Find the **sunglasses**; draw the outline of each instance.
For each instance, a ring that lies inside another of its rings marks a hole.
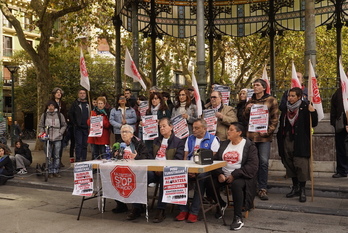
[[[219,98],[216,96],[212,96],[209,98],[214,99]]]

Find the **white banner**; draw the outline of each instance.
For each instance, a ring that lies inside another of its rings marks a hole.
[[[109,163],[100,164],[100,171],[102,183],[103,191],[103,197],[108,198],[115,199],[125,203],[140,203],[147,204],[147,166],[129,166],[117,165]]]

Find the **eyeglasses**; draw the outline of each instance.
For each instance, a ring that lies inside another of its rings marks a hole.
[[[209,98],[214,99],[219,98],[216,96],[212,96]]]
[[[131,131],[121,131],[121,134],[132,133]]]
[[[119,100],[123,100],[127,98],[124,97],[120,97]]]

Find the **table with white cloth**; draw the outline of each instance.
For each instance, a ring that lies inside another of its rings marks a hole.
[[[93,169],[99,169],[101,164],[108,164],[118,166],[143,166],[147,167],[147,171],[155,171],[162,172],[165,167],[187,167],[189,173],[206,173],[208,174],[200,179],[209,179],[213,187],[214,187],[214,183],[211,176],[210,171],[226,166],[226,161],[215,161],[211,164],[205,165],[201,165],[197,164],[192,161],[188,160],[93,160],[91,161],[85,161],[76,164],[91,164]],[[199,187],[199,181],[200,180],[196,179],[197,190],[201,201],[201,205],[206,231],[208,231],[205,213],[211,209],[217,206],[221,208],[218,202],[214,205],[212,205],[207,208],[204,207],[203,202],[203,197]],[[87,197],[83,196],[77,220],[79,219],[84,201],[94,198],[101,195],[101,187],[93,197]],[[216,192],[214,188],[215,195],[217,200],[217,196]],[[225,223],[224,217],[223,219],[224,225]]]

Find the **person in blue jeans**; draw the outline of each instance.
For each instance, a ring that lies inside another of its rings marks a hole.
[[[87,100],[87,91],[81,87],[78,92],[78,98],[73,102],[71,107],[69,111],[69,118],[72,123],[74,128],[75,146],[75,153],[76,157],[75,161],[77,162],[86,161],[87,157],[87,148],[88,130],[88,126],[87,121],[90,116],[90,107]]]
[[[255,132],[247,131],[247,137],[254,142],[258,150],[259,161],[258,180],[258,195],[261,200],[268,200],[267,190],[268,176],[268,167],[269,163],[270,151],[271,142],[273,138],[273,134],[278,124],[278,115],[279,109],[277,100],[272,96],[266,93],[267,83],[262,79],[256,79],[253,83],[253,87],[254,93],[250,99],[246,104],[244,113],[244,117],[250,121],[250,112],[253,105],[265,105],[268,110],[268,126],[265,132]]]
[[[185,144],[184,155],[184,159],[193,160],[193,153],[200,148],[208,149],[212,150],[214,155],[218,150],[220,145],[217,137],[207,132],[207,122],[203,119],[196,119],[193,124],[193,134],[188,137]],[[195,190],[193,198],[190,208],[188,205],[179,205],[180,213],[174,218],[178,221],[182,221],[186,220],[188,223],[192,223],[197,222],[198,215],[201,205],[199,196],[199,192],[196,188]],[[193,174],[195,173],[189,173],[189,179],[194,179],[194,178],[198,179],[207,175],[207,173]],[[203,196],[205,189],[205,179],[199,181],[200,191]]]

